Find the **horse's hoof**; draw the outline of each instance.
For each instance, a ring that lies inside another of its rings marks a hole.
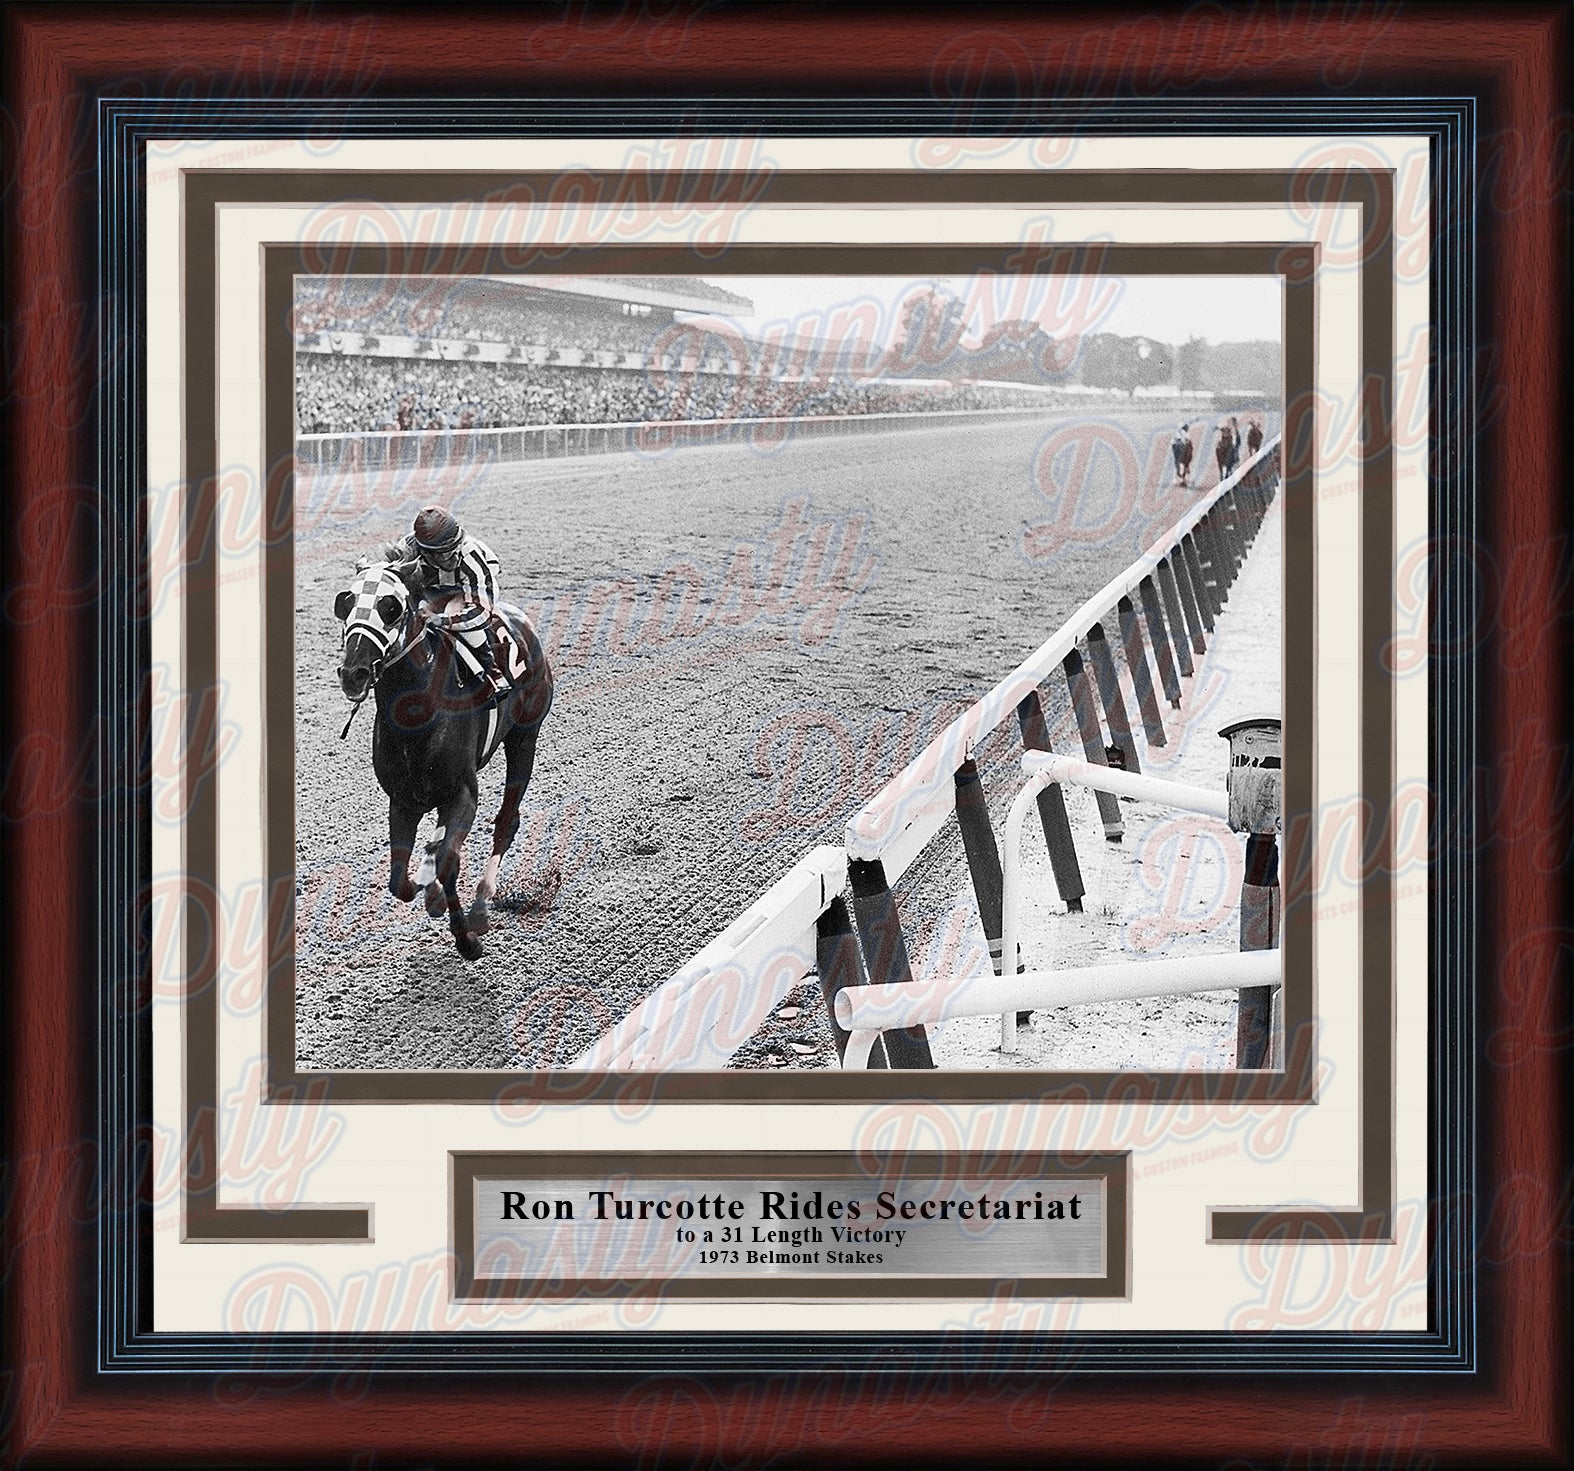
[[[447,908],[447,903],[444,891],[440,884],[434,882],[427,885],[425,892],[425,905],[428,916],[435,919],[443,916]]]
[[[483,945],[473,936],[467,933],[455,937],[457,948],[462,958],[469,962],[479,961],[483,953]]]
[[[406,878],[396,883],[391,883],[389,887],[392,894],[398,901],[405,903],[413,901],[416,896],[416,887]]]
[[[487,933],[490,928],[490,916],[488,906],[482,901],[476,901],[467,912],[466,921],[467,928],[470,933],[479,935]]]

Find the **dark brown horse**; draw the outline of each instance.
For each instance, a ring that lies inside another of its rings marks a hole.
[[[408,871],[417,828],[424,814],[435,811],[442,831],[435,855],[436,888],[429,893],[428,908],[437,915],[445,905],[458,951],[466,960],[478,959],[502,858],[518,832],[520,803],[532,776],[538,733],[554,698],[552,673],[536,631],[520,611],[501,603],[493,609],[522,653],[524,669],[495,710],[484,680],[466,679],[452,639],[430,623],[410,570],[394,564],[375,564],[358,574],[354,585],[337,594],[334,613],[344,625],[340,682],[346,696],[357,706],[374,692],[377,713],[372,748],[374,770],[389,799],[390,892],[405,903],[417,896]],[[495,819],[492,851],[468,916],[460,904],[457,883],[462,853],[478,811],[478,775],[501,745],[506,757],[503,801]]]

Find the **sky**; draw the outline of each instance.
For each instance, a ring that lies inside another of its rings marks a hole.
[[[1214,342],[1280,339],[1281,289],[1277,277],[1174,277],[1039,278],[1039,294],[1028,298],[1032,314],[1042,320],[1051,336],[1102,331],[1129,336],[1148,336],[1174,345],[1195,336]],[[713,277],[714,283],[754,301],[755,317],[737,322],[746,333],[757,332],[761,326],[870,299],[879,305],[881,323],[898,324],[900,303],[917,286],[933,281],[966,301],[971,293],[967,277],[728,276]],[[1009,306],[1010,284],[999,280],[993,285],[1002,307]]]

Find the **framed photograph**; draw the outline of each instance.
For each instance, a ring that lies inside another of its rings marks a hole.
[[[1566,14],[1358,13],[1343,27],[1258,16],[917,21],[898,59],[853,15],[239,16],[229,38],[127,12],[148,70],[125,86],[107,36],[49,10],[15,12],[16,116],[56,121],[18,150],[19,384],[13,408],[23,501],[13,556],[19,984],[13,1004],[12,1437],[19,1458],[161,1455],[873,1459],[900,1438],[928,1458],[1347,1456],[1559,1458],[1557,1338],[1556,871],[1566,834],[1546,690],[1563,567],[1552,539],[1560,223],[1550,63]],[[253,90],[277,70],[234,49],[253,30],[325,79],[310,96]],[[1114,35],[1154,73],[1148,87],[1076,50]],[[1488,330],[1513,259],[1542,305]],[[88,867],[98,901],[59,925],[60,877]],[[77,91],[60,95],[29,66],[66,39]],[[1244,58],[1183,95],[1156,99],[1219,48]],[[1298,1392],[1266,1420],[1238,1406],[1293,1372]],[[66,281],[71,328],[40,334],[47,281]],[[71,257],[66,224],[96,218],[96,250]],[[173,34],[209,101],[169,76]],[[1500,394],[1470,376],[1495,353]]]
[[[503,1072],[710,1073],[683,1079],[685,1096],[747,1097],[755,1080],[736,1074],[787,1068],[814,1078],[814,1096],[844,1096],[848,1033],[816,981],[845,874],[863,919],[873,908],[858,866],[879,863],[882,888],[896,888],[911,951],[907,989],[949,1015],[923,1031],[929,1060],[942,1073],[1227,1070],[1236,1064],[1238,985],[1182,1003],[1175,994],[1080,1010],[1077,1025],[1016,1026],[1003,1047],[988,991],[998,971],[1006,897],[1041,929],[1018,947],[1054,945],[1060,969],[1163,955],[1238,952],[1243,841],[1226,826],[1229,742],[1193,740],[1190,705],[1207,703],[1214,736],[1241,716],[1280,719],[1282,327],[1309,365],[1312,277],[1286,282],[1283,250],[1175,245],[1097,248],[1098,275],[1081,251],[891,245],[731,247],[728,271],[768,250],[819,275],[308,275],[270,268],[264,312],[282,391],[294,393],[296,438],[264,451],[274,475],[266,557],[295,566],[294,624],[265,642],[280,687],[293,680],[294,823],[280,804],[269,881],[294,888],[293,954],[274,961],[269,1010],[294,1010],[294,1070],[469,1073],[464,1096],[486,1098]],[[1055,785],[1037,872],[1001,863],[996,839],[1029,736],[1141,781],[1143,762],[1164,771],[1186,818],[1122,811],[1113,792]],[[473,754],[451,777],[462,819],[411,787],[462,731],[479,754],[484,801],[520,794],[466,874],[460,832],[485,825],[472,809]],[[488,633],[416,634],[412,609],[477,601],[501,610]],[[1186,884],[1195,892],[1151,894],[1156,845],[1201,843]],[[972,264],[972,273],[935,278],[823,274],[839,262]],[[1252,599],[1250,645],[1223,645],[1224,602]],[[1297,991],[1309,975],[1307,905],[1291,905]],[[690,267],[687,249],[629,248],[647,270]],[[987,624],[1012,650],[997,671],[972,647]],[[1016,1093],[1021,1080],[946,1077],[944,1087]],[[446,534],[449,569],[425,560],[416,536]],[[646,733],[647,760],[620,759],[630,727]],[[1226,586],[1244,572],[1248,542],[1262,592]],[[1210,344],[1201,329],[1221,319],[1242,339]],[[626,544],[649,566],[633,572],[608,545]],[[674,723],[673,688],[688,689],[686,726]],[[451,1077],[389,1086],[459,1089]],[[1301,544],[1295,578],[1312,566],[1312,539]],[[574,916],[620,915],[590,932]]]

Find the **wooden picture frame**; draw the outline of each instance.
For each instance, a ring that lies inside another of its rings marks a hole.
[[[889,23],[845,12],[805,21],[749,12],[560,15],[540,22],[441,10],[354,17],[239,11],[219,25],[127,7],[110,17],[20,5],[6,14],[16,166],[9,214],[13,389],[7,406],[16,525],[4,549],[12,643],[7,828],[16,963],[7,1014],[6,1454],[20,1462],[202,1459],[665,1460],[1103,1460],[1379,1458],[1559,1465],[1569,1453],[1562,1284],[1568,1010],[1553,981],[1563,942],[1557,878],[1569,841],[1555,618],[1568,578],[1558,519],[1565,433],[1568,192],[1557,147],[1568,106],[1568,13],[1557,8],[1361,11],[1342,24],[1252,11],[1097,19],[984,12]],[[155,1140],[123,1073],[153,999],[137,977],[147,896],[148,695],[139,681],[139,507],[114,493],[138,444],[138,210],[148,136],[257,136],[286,117],[321,140],[388,130],[395,99],[484,92],[579,100],[587,129],[694,118],[696,130],[751,130],[765,118],[809,130],[930,131],[963,139],[1049,127],[1168,127],[1253,134],[1300,127],[1421,129],[1433,139],[1435,314],[1430,658],[1433,828],[1452,837],[1430,852],[1432,1009],[1432,1155],[1425,1228],[1433,1249],[1426,1331],[1401,1335],[1161,1335],[1102,1356],[1090,1335],[864,1334],[821,1356],[736,1335],[569,1335],[556,1353],[510,1362],[467,1340],[435,1352],[394,1335],[160,1335],[150,1332],[152,1282],[135,1242],[150,1222]],[[722,75],[735,102],[705,104]]]

